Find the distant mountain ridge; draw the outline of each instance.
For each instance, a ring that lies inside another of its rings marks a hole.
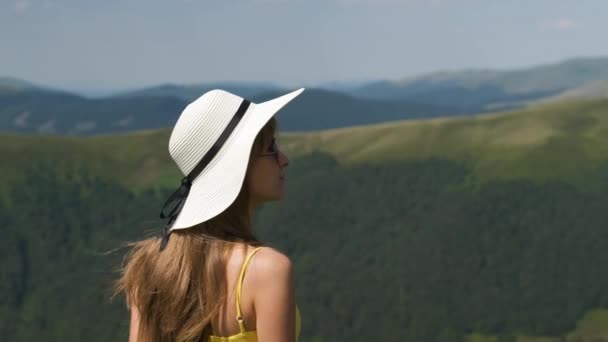
[[[355,96],[375,99],[410,100],[414,98],[423,103],[428,103],[432,102],[436,105],[444,105],[448,103],[459,108],[483,111],[493,109],[497,103],[505,104],[512,103],[512,107],[518,107],[520,103],[556,95],[569,89],[577,88],[593,82],[608,80],[608,57],[598,57],[596,58],[576,58],[557,63],[512,70],[481,70],[443,71],[395,81],[378,81],[363,85],[356,89],[352,89],[348,92]]]
[[[516,69],[481,69],[445,70],[424,74],[419,76],[390,80],[354,81],[341,81],[325,82],[307,87],[329,90],[367,98],[405,100],[412,96],[453,88],[473,90],[485,87],[495,87],[501,90],[507,95],[527,95],[535,93],[556,93],[570,89],[577,88],[589,83],[608,79],[608,57],[579,57],[557,62]],[[209,89],[219,88],[241,93],[245,96],[251,96],[264,91],[279,90],[287,87],[269,82],[233,82],[214,82],[194,84],[175,84],[169,83],[132,90],[116,91],[114,96],[175,96],[180,98],[189,99]],[[12,86],[22,88],[50,88],[37,86],[29,82],[13,77],[0,77],[0,87]]]
[[[36,86],[35,86],[31,83],[17,78],[11,77],[0,77],[0,89],[4,89],[5,90],[10,89],[15,91],[19,91],[27,89],[33,89],[38,87]]]
[[[72,94],[35,89],[9,92],[0,92],[0,132],[84,135],[101,134],[163,128],[173,126],[179,115],[191,100],[175,95],[155,95],[149,92],[96,99],[90,99]],[[358,99],[344,94],[318,89],[307,89],[301,96],[278,113],[281,129],[291,131],[305,131],[326,129],[412,118],[432,117],[454,114],[451,110],[428,105],[402,102]],[[249,98],[259,103],[283,94],[288,90],[270,90],[256,94],[251,88]]]
[[[577,58],[558,63],[513,70],[481,70],[443,71],[395,81],[349,82],[329,82],[316,87],[309,87],[299,99],[279,113],[282,128],[289,131],[309,131],[378,123],[397,120],[441,117],[468,114],[478,114],[521,107],[544,102],[608,97],[608,58]],[[266,82],[226,82],[183,85],[167,84],[135,90],[119,92],[114,95],[100,98],[90,98],[37,85],[11,77],[0,77],[0,131],[22,133],[75,134],[87,135],[170,127],[187,104],[208,90],[220,88],[260,102],[293,90]]]
[[[151,96],[171,96],[188,101],[192,101],[207,91],[215,89],[222,89],[239,95],[245,97],[252,97],[262,92],[282,89],[279,86],[266,82],[253,83],[249,82],[218,82],[220,83],[196,84],[186,85],[172,84],[168,83],[157,86],[149,87],[132,91],[117,93],[114,97],[128,97]]]
[[[608,57],[588,57],[571,59],[560,62],[510,70],[495,70],[489,69],[454,71],[444,71],[432,73],[421,77],[402,79],[394,83],[403,86],[423,80],[438,83],[448,81],[470,87],[478,87],[489,83],[502,84],[506,92],[512,94],[554,90],[558,88],[573,88],[600,79],[608,79]]]
[[[608,80],[600,80],[588,83],[576,88],[568,89],[556,95],[546,98],[541,99],[540,102],[553,102],[571,100],[596,99],[603,98],[608,98]]]
[[[73,134],[80,135],[130,131],[134,130],[165,127],[179,115],[175,111],[185,105],[185,101],[171,97],[121,98],[89,99],[72,94],[52,92],[43,90],[32,90],[8,94],[0,94],[0,130],[7,132],[22,133],[65,134]]]

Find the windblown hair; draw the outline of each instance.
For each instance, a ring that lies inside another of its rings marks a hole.
[[[247,176],[236,200],[224,212],[212,219],[191,228],[172,231],[168,245],[161,253],[160,248],[160,238],[152,237],[128,244],[129,250],[120,269],[121,274],[115,285],[114,296],[124,293],[128,306],[136,306],[140,313],[138,337],[139,342],[207,341],[212,332],[211,323],[220,313],[228,295],[226,269],[229,255],[237,243],[243,243],[258,246],[262,244],[254,235],[252,227],[252,219],[249,214],[249,197]],[[263,146],[270,141],[276,130],[276,119],[272,118],[258,134],[251,150],[247,173],[248,175],[253,160],[262,153]]]

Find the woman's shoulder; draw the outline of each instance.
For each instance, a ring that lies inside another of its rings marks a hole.
[[[295,291],[293,273],[293,264],[289,257],[284,253],[274,248],[266,247],[262,247],[256,253],[255,257],[252,261],[252,273],[253,303],[257,317],[264,316],[269,317],[273,317],[278,313],[288,313],[294,302],[294,293]]]
[[[291,259],[283,252],[275,248],[267,246],[261,246],[255,248],[259,249],[252,260],[252,266],[256,268],[257,271],[262,272],[272,272],[278,270],[284,270],[289,269],[293,267]]]
[[[255,255],[252,259],[249,266],[255,282],[261,285],[265,282],[273,279],[277,280],[282,278],[287,279],[291,277],[293,272],[293,264],[290,258],[284,253],[276,248],[264,246],[259,248]]]

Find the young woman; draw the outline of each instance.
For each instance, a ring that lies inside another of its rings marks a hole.
[[[256,209],[265,202],[279,200],[282,196],[288,159],[277,147],[275,140],[276,121],[273,115],[304,90],[300,89],[259,105],[220,89],[207,92],[184,109],[172,132],[169,144],[170,154],[184,175],[181,185],[165,204],[160,217],[169,219],[160,237],[153,237],[132,243],[116,287],[116,293],[124,293],[131,311],[129,342],[167,341],[296,342],[300,332],[300,315],[294,300],[293,266],[289,258],[276,249],[265,247],[255,236],[252,223]]]

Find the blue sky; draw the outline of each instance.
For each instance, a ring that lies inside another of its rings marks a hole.
[[[267,81],[287,86],[307,86],[330,81],[357,81],[379,79],[400,79],[434,71],[470,68],[516,68],[559,61],[573,57],[592,56],[608,56],[608,46],[605,37],[608,32],[608,1],[598,0],[265,0],[0,0],[0,76],[12,76],[52,86],[102,88],[136,87],[170,82],[183,84],[220,81]]]

